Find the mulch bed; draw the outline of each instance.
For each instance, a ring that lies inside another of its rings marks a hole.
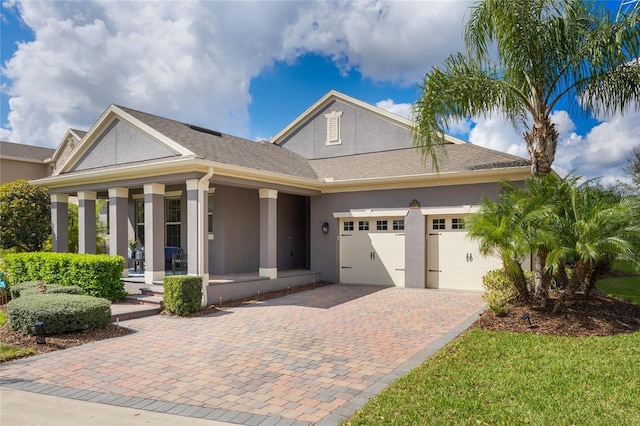
[[[593,295],[588,298],[581,294],[577,294],[575,298],[566,301],[566,307],[564,311],[556,314],[552,312],[558,295],[552,295],[546,308],[522,305],[511,308],[506,316],[498,318],[492,310],[486,310],[471,327],[487,330],[575,337],[590,336],[603,336],[640,331],[640,307],[632,303],[598,294]],[[523,314],[528,314],[531,325],[527,319],[523,319]]]

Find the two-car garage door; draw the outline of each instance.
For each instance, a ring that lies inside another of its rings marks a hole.
[[[404,288],[405,252],[405,229],[404,218],[384,217],[386,218],[343,218],[340,223],[340,281],[346,283],[392,285]],[[426,241],[427,245],[426,274],[427,280],[426,287],[445,289],[482,290],[482,277],[487,271],[501,267],[500,259],[492,257],[484,257],[479,253],[477,242],[469,239],[464,228],[463,217],[452,215],[428,216]]]

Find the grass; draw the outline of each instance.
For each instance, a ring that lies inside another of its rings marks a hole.
[[[350,425],[506,425],[515,424],[538,425],[578,425],[640,424],[640,408],[637,397],[640,393],[640,377],[636,368],[640,363],[640,332],[604,337],[571,338],[502,332],[492,332],[475,329],[465,333],[420,366],[390,385],[343,424]],[[600,281],[596,284],[605,292],[640,303],[640,276],[614,278]],[[616,269],[630,267],[630,265],[616,265]]]
[[[637,274],[634,276],[621,277],[601,279],[595,284],[600,290],[609,295],[638,304],[640,305],[640,273],[630,261],[621,261],[615,260],[613,269],[630,274]]]
[[[33,349],[27,349],[13,346],[0,342],[0,360],[5,361],[31,353]],[[4,325],[6,319],[4,311],[0,311],[0,328]]]

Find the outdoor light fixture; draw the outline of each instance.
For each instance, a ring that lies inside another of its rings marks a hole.
[[[328,222],[325,221],[322,225],[322,232],[326,234],[329,230],[329,226]]]
[[[528,313],[523,313],[521,317],[522,320],[528,320],[530,326],[532,325],[531,323],[530,314]]]
[[[420,208],[420,202],[416,199],[414,199],[410,202],[409,207],[414,209],[416,208]]]
[[[36,341],[37,344],[44,344],[46,343],[45,338],[44,323],[40,321],[36,321],[34,327],[35,327]]]

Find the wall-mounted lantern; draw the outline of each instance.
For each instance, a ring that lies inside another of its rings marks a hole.
[[[322,225],[322,231],[325,235],[326,234],[329,232],[329,226],[328,222],[325,221]]]

